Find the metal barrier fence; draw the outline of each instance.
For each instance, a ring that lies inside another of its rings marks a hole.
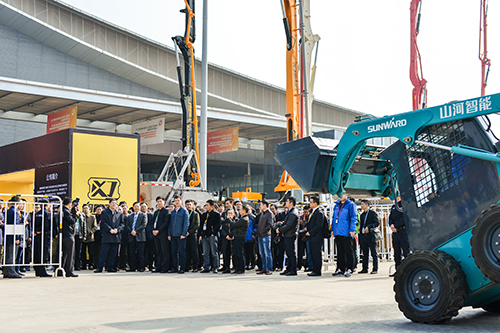
[[[4,202],[3,212],[0,206],[0,229],[2,250],[1,255],[4,276],[15,275],[15,267],[60,266],[53,271],[56,278],[61,271],[64,278],[64,271],[60,264],[62,260],[62,199],[57,196],[14,194],[8,194],[0,193],[0,198],[11,198]],[[16,195],[22,201],[11,201]]]
[[[392,205],[393,204],[372,204],[369,209],[376,211],[380,220],[380,230],[383,236],[383,239],[377,243],[377,251],[379,260],[386,261],[393,261],[392,232],[389,226],[389,217]],[[336,248],[334,244],[334,237],[324,240],[323,255],[323,269],[328,270],[331,265],[335,265],[337,254]],[[332,225],[332,219],[334,208],[334,204],[330,204],[325,207],[325,213],[329,218],[330,225]],[[360,257],[359,241],[356,247],[358,258]]]

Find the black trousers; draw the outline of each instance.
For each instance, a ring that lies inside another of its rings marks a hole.
[[[364,271],[368,271],[369,261],[369,254],[371,254],[373,261],[373,271],[378,271],[378,257],[376,245],[376,242],[373,241],[371,233],[366,234],[359,234],[360,245],[363,256],[362,264]]]
[[[232,242],[233,244],[233,265],[235,269],[235,272],[244,272],[245,270],[244,248],[245,244],[245,238],[234,238]]]
[[[83,239],[81,239],[77,236],[76,238],[75,236],[75,256],[74,263],[75,269],[80,269],[81,263],[81,256]]]
[[[155,240],[154,238],[152,239],[147,239],[146,244],[146,253],[147,251],[146,259],[149,270],[151,270],[157,265],[156,260],[156,255]]]
[[[230,269],[231,265],[232,245],[232,241],[230,241],[225,238],[223,238],[221,244],[222,242],[221,250],[223,257],[223,269]]]
[[[43,235],[39,234],[34,236],[34,264],[42,264],[43,263],[42,258],[43,254],[42,247],[42,239]],[[36,276],[47,275],[46,271],[45,266],[37,266],[35,265],[34,268]],[[43,244],[43,247],[45,247],[45,244]],[[45,243],[45,238],[44,241]]]
[[[357,243],[356,238],[352,238],[352,244],[354,256],[354,267],[358,267],[357,266],[359,262],[358,254],[357,249]]]
[[[129,266],[131,270],[144,270],[145,268],[145,242],[137,242],[136,236],[135,238],[134,236],[133,240],[128,242],[129,256]]]
[[[319,274],[321,274],[322,264],[322,253],[321,248],[324,242],[320,241],[310,241],[309,244],[310,249],[310,253],[308,253],[308,257],[310,255],[312,260],[313,266],[314,267],[310,267],[314,273]]]
[[[392,233],[392,238],[394,251],[395,263],[396,268],[400,265],[402,260],[402,256],[407,257],[409,253],[409,246],[410,248],[408,237],[406,230],[407,229],[401,229],[396,232],[397,233]]]
[[[255,249],[255,241],[246,241],[244,247],[245,256],[246,262],[246,266],[254,267],[255,265],[256,260]]]
[[[170,243],[166,237],[160,237],[162,238],[155,237],[156,259],[156,269],[160,271],[167,271],[172,268],[171,248]]]
[[[98,270],[102,270],[103,269],[106,262],[107,262],[106,270],[107,268],[108,272],[110,269],[114,269],[119,245],[121,245],[118,243],[103,243],[102,246],[100,255],[99,259]]]
[[[62,268],[64,269],[66,276],[71,275],[73,274],[74,264],[75,241],[74,237],[63,237],[62,240],[62,252],[63,250],[62,259]]]
[[[119,266],[120,269],[126,269],[126,266],[128,262],[128,237],[124,236],[123,237],[123,238],[127,238],[127,240],[122,240],[120,247],[120,251],[119,256],[120,257]]]
[[[91,267],[94,263],[94,242],[87,242],[89,243],[84,242],[82,246],[81,254],[81,258],[82,264],[83,269],[90,269]],[[88,260],[87,257],[87,251],[88,253]],[[97,268],[97,265],[93,266]]]
[[[271,246],[273,247],[274,244],[274,248],[272,248],[273,260],[273,264],[275,269],[281,270],[283,269],[284,255],[284,247],[285,249],[283,237],[280,237],[278,242],[277,243],[273,240],[271,240]]]
[[[295,242],[296,236],[292,237],[284,237],[284,246],[287,258],[287,266],[286,271],[294,273],[298,272],[297,271],[297,260],[295,248]]]
[[[351,237],[347,236],[339,236],[341,235],[335,237],[335,241],[337,248],[337,269],[339,269],[343,272],[349,269],[354,270],[354,256],[352,248],[352,242]]]
[[[307,261],[304,257],[306,253],[306,241],[299,239],[298,242],[297,256],[298,260],[297,261],[297,265],[299,270],[303,267],[307,267]],[[309,252],[307,255],[309,256]]]
[[[197,241],[197,236],[195,235],[189,235],[186,239],[186,252],[187,254],[186,269],[198,269],[199,265],[199,259]]]

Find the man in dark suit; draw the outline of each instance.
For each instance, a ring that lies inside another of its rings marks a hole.
[[[76,219],[71,213],[72,203],[71,198],[66,197],[63,201],[63,210],[62,233],[62,249],[63,253],[62,260],[62,266],[65,272],[66,277],[76,277],[79,275],[73,274],[74,264],[74,253],[75,249],[74,230]]]
[[[131,272],[137,270],[144,273],[145,268],[145,252],[146,232],[145,230],[147,222],[147,218],[145,214],[140,211],[140,206],[139,202],[134,202],[133,207],[134,213],[129,215],[126,220],[125,227],[125,234],[128,238],[129,262],[130,268],[126,271]]]
[[[153,218],[153,234],[155,237],[156,259],[156,269],[153,273],[167,273],[170,268],[171,270],[172,263],[170,243],[168,240],[168,230],[170,222],[170,213],[164,206],[165,203],[162,197],[158,196],[156,199],[157,207],[158,208],[155,212]]]
[[[46,236],[47,230],[50,235],[51,220],[50,205],[48,205],[48,201],[44,199],[40,203],[35,205],[35,212],[34,235],[34,264],[44,264],[43,257],[45,245],[44,243],[42,247],[42,242],[46,243],[48,238],[49,240],[51,239]],[[40,266],[36,265],[38,266],[34,266],[35,276],[40,277],[49,277],[53,275],[47,274],[45,266]]]
[[[297,275],[297,260],[295,248],[296,233],[298,228],[298,224],[299,218],[295,208],[296,202],[296,197],[291,196],[286,199],[285,206],[287,209],[287,214],[285,215],[283,223],[278,223],[279,226],[276,230],[277,234],[282,235],[284,244],[284,248],[286,253],[287,259],[287,266],[284,272],[279,275],[292,276]]]
[[[373,238],[371,231],[371,229],[378,227],[380,223],[378,215],[375,211],[369,209],[370,203],[368,200],[362,200],[361,204],[361,208],[363,212],[360,217],[360,228],[359,235],[360,245],[363,256],[362,264],[363,268],[359,273],[361,274],[368,273],[369,260],[368,257],[370,252],[373,259],[373,269],[371,274],[377,274],[378,270],[378,256],[377,252],[376,243]]]
[[[147,222],[145,230],[146,236],[146,260],[149,271],[152,271],[156,264],[155,236],[153,234],[153,225],[154,223],[153,214],[149,212],[147,203],[142,201],[141,206],[141,212],[147,216]]]
[[[211,270],[212,268],[213,273],[218,273],[219,264],[218,240],[218,234],[221,224],[221,216],[214,208],[215,202],[210,199],[205,204],[206,211],[202,216],[200,220],[200,226],[198,232],[199,241],[203,243],[204,269],[199,273],[206,273],[210,272],[210,264],[212,263]]]
[[[312,262],[313,263],[312,272],[307,275],[310,276],[321,276],[322,261],[321,252],[321,248],[323,244],[323,237],[322,228],[324,219],[325,219],[323,211],[319,207],[319,196],[311,196],[310,201],[310,207],[311,211],[308,218],[308,221],[305,227],[307,231],[306,236],[308,237],[308,241],[310,245],[310,252],[307,256],[311,256]]]
[[[114,267],[115,260],[117,253],[119,244],[121,243],[121,234],[124,229],[124,219],[122,214],[118,208],[118,205],[116,199],[110,199],[108,208],[103,211],[101,215],[101,223],[100,225],[102,233],[102,246],[97,270],[93,273],[101,273],[107,258],[107,272],[118,272]]]

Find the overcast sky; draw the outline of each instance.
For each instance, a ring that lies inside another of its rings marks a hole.
[[[412,86],[409,77],[410,47],[410,0],[311,0],[311,24],[313,33],[320,35],[317,75],[314,94],[316,98],[348,108],[380,116],[412,110]],[[428,82],[428,106],[435,106],[452,101],[480,96],[481,65],[478,56],[480,0],[423,0],[421,25],[418,43],[423,63],[423,76]],[[227,0],[209,0],[208,35],[208,58],[210,62],[281,87],[285,87],[285,41],[280,0],[257,0],[249,1]],[[172,36],[184,33],[184,16],[178,11],[185,6],[183,0],[64,0],[69,4],[89,13],[162,43],[173,46]],[[490,1],[488,15],[489,57],[492,63],[486,94],[500,93],[500,1]],[[202,0],[196,0],[197,28],[196,55],[201,58],[202,34]],[[492,115],[494,123],[500,123],[499,115]]]

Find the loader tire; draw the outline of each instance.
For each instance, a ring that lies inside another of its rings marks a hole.
[[[459,264],[447,253],[437,250],[417,251],[406,258],[398,268],[394,278],[395,299],[400,309],[406,317],[414,322],[430,324],[440,324],[449,321],[453,317],[458,315],[458,311],[463,307],[467,291],[465,276]]]
[[[482,215],[476,220],[475,226],[472,230],[472,236],[470,242],[472,249],[472,256],[474,257],[476,266],[480,269],[481,273],[495,283],[500,285],[500,206],[496,205],[492,205],[488,210],[483,211]]]
[[[496,300],[498,301],[493,302],[482,307],[484,310],[489,312],[496,313],[500,313],[500,300]]]

